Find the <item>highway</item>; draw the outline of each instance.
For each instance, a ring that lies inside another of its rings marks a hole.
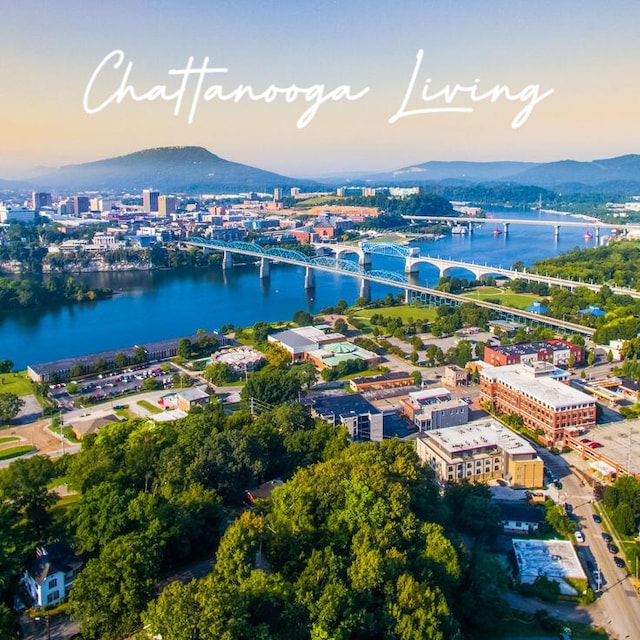
[[[597,601],[586,608],[592,620],[593,625],[606,628],[615,640],[638,640],[640,636],[640,602],[629,577],[625,569],[616,567],[602,537],[603,527],[593,520],[593,492],[591,486],[583,480],[579,470],[577,474],[562,456],[555,456],[543,448],[538,450],[539,454],[543,459],[545,464],[562,481],[562,489],[557,491],[560,502],[567,502],[573,506],[574,517],[585,538],[585,542],[579,545],[579,554],[583,560],[583,566],[588,559],[596,564],[601,574],[601,586]]]

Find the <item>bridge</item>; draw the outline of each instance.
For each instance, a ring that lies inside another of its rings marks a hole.
[[[227,242],[196,237],[189,237],[183,244],[201,248],[206,251],[218,251],[223,253],[223,268],[227,269],[233,266],[232,255],[237,254],[260,260],[260,277],[264,278],[269,276],[271,262],[280,262],[305,268],[305,288],[312,288],[315,284],[314,270],[361,278],[360,297],[369,298],[369,286],[372,282],[404,290],[407,304],[417,297],[426,302],[456,306],[463,303],[472,303],[496,312],[500,318],[512,320],[517,319],[527,320],[531,323],[580,334],[591,337],[595,330],[581,325],[481,300],[474,300],[454,294],[443,292],[410,282],[403,274],[381,270],[365,270],[363,266],[351,261],[323,256],[311,257],[297,251],[278,248],[265,249],[259,245],[239,241],[235,242]]]
[[[502,226],[501,233],[508,234],[511,225],[524,225],[549,226],[554,228],[555,237],[559,237],[561,227],[568,227],[594,229],[596,242],[599,239],[601,230],[608,230],[615,233],[623,229],[625,225],[619,225],[593,220],[580,220],[570,219],[561,221],[537,220],[518,218],[484,218],[459,216],[430,216],[402,215],[401,217],[414,223],[419,220],[433,223],[437,223],[442,221],[459,224],[463,223],[467,224],[469,233],[473,233],[473,224],[493,224],[499,227]]]
[[[389,243],[360,242],[356,245],[350,245],[342,243],[315,243],[316,250],[324,254],[330,252],[337,258],[342,259],[345,255],[352,254],[358,255],[358,265],[363,266],[371,265],[373,254],[402,258],[405,262],[405,274],[414,274],[418,272],[420,262],[435,266],[439,272],[439,277],[445,277],[450,275],[453,269],[464,269],[472,274],[475,280],[481,280],[488,277],[503,277],[511,280],[518,279],[545,283],[550,286],[556,286],[568,289],[572,291],[579,287],[584,287],[595,292],[600,291],[602,284],[560,278],[528,272],[526,269],[521,271],[475,262],[468,262],[431,256],[420,256],[419,248]],[[628,295],[635,298],[640,298],[640,292],[629,288],[612,285],[608,285],[613,293],[620,295]]]

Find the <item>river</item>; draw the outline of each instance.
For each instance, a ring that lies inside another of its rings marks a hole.
[[[195,333],[197,329],[215,330],[226,324],[249,326],[258,321],[288,320],[300,309],[315,313],[343,298],[352,304],[359,294],[359,279],[317,271],[315,290],[304,291],[304,269],[282,264],[272,265],[270,280],[261,281],[255,266],[238,266],[224,273],[220,270],[128,272],[84,274],[77,278],[92,286],[108,287],[117,293],[113,298],[97,302],[0,313],[0,359],[9,358],[19,370],[31,364]],[[434,242],[418,242],[421,254],[486,263],[495,266],[509,267],[519,259],[529,266],[533,261],[563,253],[573,248],[595,246],[595,239],[585,240],[585,228],[561,228],[559,238],[554,240],[554,227],[512,224],[508,234],[493,235],[497,223],[490,219],[471,235],[451,235]],[[515,218],[566,221],[566,216],[545,212],[498,209],[486,211],[493,218]],[[394,271],[403,270],[403,260],[384,256],[373,256],[373,268]],[[418,278],[422,285],[435,286],[438,275],[436,268],[422,264]],[[401,291],[374,284],[370,287],[372,299]],[[458,275],[472,277],[462,271]]]

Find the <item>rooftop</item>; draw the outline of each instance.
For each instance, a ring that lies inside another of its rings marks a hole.
[[[377,414],[381,412],[369,402],[361,394],[348,394],[344,395],[319,396],[315,398],[313,404],[313,408],[316,413],[320,415],[328,415],[330,414],[342,416],[346,416],[350,414],[364,414],[368,413]]]
[[[566,578],[587,579],[572,543],[564,540],[520,540],[514,539],[512,542],[519,570],[520,582],[531,584],[540,576],[544,576],[559,583],[561,593],[568,595],[577,595],[576,591],[566,582]]]
[[[560,351],[566,351],[568,348],[568,344],[561,342],[556,342],[538,341],[540,342],[519,343],[519,344],[495,346],[490,348],[495,352],[507,355],[528,355],[538,353],[542,351],[547,351],[551,352]]]
[[[593,397],[547,376],[535,376],[536,369],[521,363],[519,364],[496,367],[486,364],[482,366],[481,377],[489,379],[499,381],[503,384],[529,396],[544,405],[557,410],[573,407],[577,405],[592,405],[596,402]]]
[[[509,454],[526,454],[535,455],[536,451],[525,439],[514,433],[493,419],[482,419],[458,426],[444,428],[427,432],[419,437],[431,439],[438,443],[444,450],[461,453],[468,450],[497,446]]]

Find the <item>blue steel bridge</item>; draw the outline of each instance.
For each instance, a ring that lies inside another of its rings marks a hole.
[[[370,283],[376,283],[404,290],[406,302],[419,301],[426,304],[447,304],[453,306],[469,302],[494,311],[502,319],[526,321],[530,324],[548,326],[552,328],[589,336],[593,335],[594,329],[573,323],[480,300],[474,300],[454,294],[443,292],[421,285],[414,281],[415,263],[428,262],[438,267],[444,275],[452,267],[468,268],[479,279],[484,275],[502,275],[520,278],[526,275],[531,275],[531,279],[543,281],[553,281],[557,280],[514,271],[451,260],[419,256],[418,248],[388,243],[361,243],[357,245],[322,245],[322,249],[335,248],[331,256],[325,255],[308,256],[298,251],[276,247],[267,249],[260,245],[238,241],[228,242],[191,236],[183,244],[200,248],[206,252],[214,251],[223,253],[222,267],[227,270],[233,267],[233,255],[243,255],[259,262],[261,278],[269,277],[272,263],[289,264],[305,268],[304,288],[315,287],[315,271],[323,271],[358,278],[360,282],[360,297],[369,298]],[[372,253],[405,258],[405,274],[384,270],[370,269]],[[350,252],[359,255],[358,263],[342,258]],[[574,286],[589,286],[584,283],[566,281]],[[407,264],[412,268],[407,271]]]

